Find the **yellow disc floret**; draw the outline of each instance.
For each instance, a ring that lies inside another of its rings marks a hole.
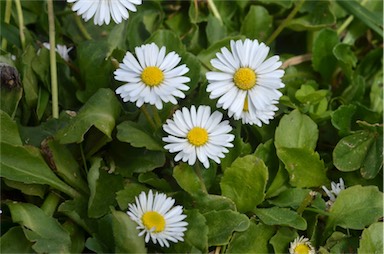
[[[310,253],[310,249],[309,246],[308,246],[305,244],[298,244],[294,250],[294,253],[297,254],[308,254]]]
[[[233,79],[236,86],[240,89],[244,90],[248,90],[254,87],[256,83],[256,73],[251,69],[247,67],[241,67],[243,68],[239,68],[235,73]]]
[[[150,230],[154,228],[154,232],[159,233],[157,232],[162,232],[165,228],[165,220],[163,216],[157,212],[155,211],[149,211],[145,213],[144,213],[142,217],[142,221],[147,230]]]
[[[204,128],[198,127],[194,127],[188,132],[187,136],[188,142],[195,146],[201,146],[205,144],[208,140],[208,133]]]
[[[163,82],[164,78],[164,73],[158,67],[154,66],[149,66],[144,69],[141,74],[141,79],[144,84],[151,87],[160,85]]]

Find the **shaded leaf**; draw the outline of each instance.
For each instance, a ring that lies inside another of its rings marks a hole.
[[[331,117],[331,121],[333,126],[338,129],[341,136],[344,136],[350,133],[351,129],[352,118],[356,110],[356,106],[352,104],[348,104],[350,105],[342,105],[334,111],[332,112]]]
[[[139,196],[139,194],[143,191],[147,193],[149,190],[146,186],[136,183],[129,183],[123,188],[125,189],[119,190],[116,194],[116,199],[121,210],[127,210],[129,202],[130,203],[134,203],[135,201],[135,197]]]
[[[290,246],[290,242],[294,241],[294,240],[298,235],[296,231],[288,227],[280,227],[277,231],[277,232],[274,236],[270,238],[270,243],[273,247],[274,251],[274,253],[286,253]]]
[[[176,180],[180,187],[190,194],[192,196],[202,196],[206,194],[206,190],[204,185],[201,181],[192,167],[185,163],[182,163],[173,168],[173,176]]]
[[[14,145],[22,145],[22,141],[21,141],[18,129],[16,122],[12,120],[10,116],[5,112],[1,110],[0,111],[0,120],[1,124],[0,133],[0,141],[6,143]]]
[[[32,243],[28,240],[24,234],[23,230],[21,226],[17,226],[11,228],[1,236],[0,240],[1,252],[4,253],[32,253],[33,251],[32,247]]]
[[[365,253],[381,253],[383,249],[383,222],[378,222],[371,224],[368,228],[364,229],[360,240],[360,245],[357,252],[362,254]]]
[[[260,41],[266,41],[267,39],[273,31],[273,16],[269,15],[268,10],[261,6],[252,5],[250,8],[242,23],[240,32],[248,38],[251,39],[256,39]]]

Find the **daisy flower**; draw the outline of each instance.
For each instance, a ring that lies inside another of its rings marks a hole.
[[[175,200],[161,193],[156,193],[154,196],[151,189],[147,196],[145,192],[141,192],[139,196],[135,198],[136,202],[135,204],[129,204],[129,209],[127,212],[131,219],[138,224],[137,229],[141,230],[139,236],[145,235],[145,242],[148,243],[150,238],[155,245],[158,241],[161,247],[169,247],[169,241],[174,242],[183,241],[184,231],[186,231],[187,222],[183,221],[186,217],[186,215],[182,214],[183,210],[182,206],[174,206]]]
[[[71,51],[73,47],[68,48],[66,47],[68,46],[64,45],[57,44],[56,47],[55,51],[67,62],[70,60],[69,56],[69,52]],[[44,45],[43,46],[49,50],[50,48],[50,44],[46,42],[42,44]]]
[[[79,15],[81,15],[84,20],[87,21],[94,17],[94,24],[100,26],[104,24],[104,23],[108,25],[110,22],[111,16],[115,23],[120,23],[124,20],[128,20],[129,16],[128,10],[136,13],[136,5],[141,5],[143,0],[67,0],[68,3],[74,3],[72,7],[73,12],[74,10]]]
[[[230,42],[231,52],[224,46],[216,55],[218,57],[211,60],[211,65],[219,71],[206,72],[206,77],[209,83],[207,87],[207,92],[210,92],[210,98],[214,99],[218,98],[217,106],[227,110],[228,108],[228,115],[236,120],[242,119],[244,123],[255,124],[261,127],[262,123],[268,124],[270,119],[273,119],[275,112],[278,108],[275,106],[282,94],[278,89],[285,86],[281,81],[284,71],[278,69],[282,64],[278,56],[273,56],[266,60],[270,48],[263,43],[260,43],[256,40],[247,39],[243,42],[240,40]]]
[[[156,44],[153,43],[134,48],[137,59],[128,51],[118,69],[114,72],[116,80],[128,83],[116,89],[116,93],[120,95],[124,102],[136,102],[137,107],[141,107],[145,102],[155,106],[161,110],[163,106],[162,102],[177,104],[176,97],[185,98],[185,94],[181,91],[187,91],[190,87],[184,84],[189,82],[191,78],[183,76],[189,71],[185,64],[176,67],[181,60],[181,57],[173,51],[167,54],[164,46],[160,49]]]
[[[298,237],[290,244],[289,253],[292,254],[315,254],[315,250],[313,246],[311,244],[308,238],[306,238],[303,236],[299,237]]]
[[[322,186],[322,188],[325,192],[329,198],[331,200],[329,200],[331,204],[336,200],[336,198],[343,189],[344,191],[345,187],[344,182],[342,178],[339,178],[339,183],[331,182],[331,190],[329,190],[324,186]]]
[[[173,120],[168,119],[163,126],[163,128],[169,135],[163,138],[163,141],[169,143],[163,147],[173,153],[177,152],[175,161],[183,160],[185,163],[187,160],[189,165],[194,165],[196,161],[196,158],[203,164],[205,168],[209,168],[209,158],[220,164],[220,159],[225,157],[224,153],[230,152],[226,147],[233,147],[232,141],[234,140],[234,135],[229,133],[232,129],[228,120],[222,121],[223,114],[216,110],[212,115],[210,106],[199,106],[197,110],[193,105],[190,111],[185,107],[175,112],[173,116]]]

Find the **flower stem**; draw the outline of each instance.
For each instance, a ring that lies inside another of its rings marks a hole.
[[[55,25],[53,4],[53,0],[47,0],[48,10],[49,28],[49,32],[50,54],[50,63],[51,81],[51,85],[52,107],[52,116],[57,119],[59,116],[58,98],[57,67],[56,62],[56,58],[55,31]]]
[[[21,2],[20,0],[15,0],[16,7],[18,16],[19,30],[21,44],[23,51],[25,48],[25,44],[26,44],[25,40],[24,27],[24,20],[22,11]]]
[[[299,2],[287,17],[272,34],[267,40],[266,43],[267,45],[273,42],[276,38],[282,31],[285,27],[285,26],[289,24],[289,23],[294,17],[301,8],[305,1],[306,0],[300,0]]]
[[[212,12],[215,17],[219,20],[220,24],[223,24],[223,22],[219,12],[218,11],[216,7],[216,5],[215,5],[213,0],[207,0],[208,5]]]
[[[305,208],[311,204],[313,200],[316,196],[316,194],[317,193],[310,191],[306,197],[304,199],[297,210],[297,212],[300,216],[302,214]]]
[[[75,20],[76,24],[78,27],[83,36],[86,40],[92,40],[92,37],[91,36],[86,29],[83,24],[79,16],[77,15],[75,15]]]
[[[154,130],[158,129],[156,127],[156,125],[148,111],[145,104],[143,104],[140,109],[141,109],[141,111],[145,116],[147,120]]]
[[[161,119],[159,115],[158,109],[154,106],[153,105],[152,110],[153,116],[155,120],[155,123],[157,128],[161,127],[162,123]]]
[[[354,17],[353,15],[350,15],[337,30],[337,35],[339,35],[349,26],[352,21],[353,21]],[[369,0],[364,0],[361,2],[361,6],[364,6],[367,2]]]
[[[52,192],[50,192],[41,207],[41,208],[45,213],[47,215],[51,217],[54,213],[59,203],[60,199],[60,198],[56,193]]]
[[[6,3],[4,17],[4,22],[5,24],[9,24],[11,15],[12,4],[12,0],[6,0]],[[7,41],[4,37],[2,40],[2,48],[5,52],[6,51],[7,45]]]

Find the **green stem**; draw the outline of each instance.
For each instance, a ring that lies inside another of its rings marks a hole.
[[[300,216],[302,214],[306,207],[310,205],[315,197],[317,196],[315,195],[314,195],[310,192],[304,199],[297,210],[297,212]]]
[[[56,54],[55,33],[55,22],[54,17],[53,0],[47,0],[48,10],[49,28],[49,32],[50,54],[50,63],[51,81],[51,85],[52,107],[52,114],[53,118],[59,118],[58,96],[58,87],[56,58]]]
[[[211,10],[213,14],[220,22],[220,24],[223,24],[222,19],[219,12],[218,11],[216,7],[216,5],[215,5],[213,0],[207,0],[208,5]]]
[[[56,193],[52,192],[50,192],[41,207],[41,208],[45,213],[46,214],[51,217],[54,213],[55,212],[60,200],[60,198]]]
[[[327,212],[316,208],[306,208],[303,210],[307,211],[316,212],[314,213],[325,215],[323,216],[328,216],[331,214]]]
[[[18,16],[19,30],[21,44],[23,51],[25,48],[25,44],[26,44],[25,40],[24,29],[24,20],[22,11],[21,2],[20,0],[15,0],[16,7]]]
[[[83,24],[82,21],[78,15],[75,15],[75,20],[76,24],[78,27],[83,36],[86,40],[92,40],[92,37],[91,36],[86,29]]]
[[[140,109],[141,109],[141,111],[145,116],[147,120],[154,130],[158,129],[156,127],[156,125],[154,121],[153,121],[151,116],[148,111],[145,104],[143,104]]]
[[[289,24],[289,23],[294,17],[301,8],[305,1],[306,0],[300,0],[299,2],[287,17],[280,25],[272,34],[265,43],[268,45],[276,39],[276,38],[282,31],[285,27],[285,26]]]
[[[83,145],[83,143],[80,143],[80,152],[83,163],[84,170],[86,171],[86,176],[88,173],[88,169],[85,156]]]
[[[4,17],[4,22],[5,24],[9,24],[11,15],[12,4],[12,0],[6,0],[6,3]],[[6,51],[7,45],[7,41],[4,37],[2,40],[2,48],[5,52]]]
[[[157,128],[161,127],[162,123],[161,119],[159,115],[158,110],[155,106],[152,106],[152,111],[155,121],[156,126]]]
[[[352,21],[353,21],[354,17],[353,15],[350,15],[337,30],[337,35],[339,35],[349,26]],[[363,6],[369,1],[367,0],[363,0],[361,3],[362,7]]]

